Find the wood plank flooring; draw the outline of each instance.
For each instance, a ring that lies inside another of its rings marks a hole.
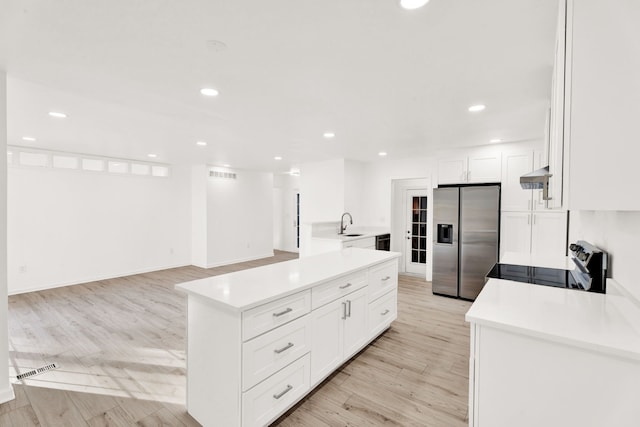
[[[275,257],[210,269],[183,267],[9,297],[10,370],[17,398],[0,406],[0,426],[200,426],[185,411],[185,378],[186,296],[172,288],[177,283],[296,258],[297,254],[277,252]],[[294,408],[273,424],[280,426],[466,426],[467,422],[469,328],[463,318],[471,303],[431,295],[430,282],[402,275],[399,282],[399,317],[390,329],[336,372]],[[14,375],[55,362],[60,368],[20,381]]]

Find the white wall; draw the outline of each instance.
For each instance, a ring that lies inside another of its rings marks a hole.
[[[185,265],[190,264],[190,206],[188,169],[173,168],[170,178],[130,176],[47,168],[9,167],[8,194],[9,293],[17,293]]]
[[[9,358],[8,345],[8,325],[7,314],[8,310],[7,285],[7,185],[7,170],[6,151],[7,143],[6,74],[3,70],[0,70],[0,361],[5,360],[0,366],[0,403],[4,403],[14,398],[13,390],[9,380],[9,375],[8,362]]]
[[[273,235],[274,241],[273,245],[274,249],[295,252],[299,251],[296,245],[296,194],[298,193],[300,185],[300,177],[286,174],[274,175],[274,187],[273,192],[274,196],[274,226]]]
[[[636,247],[637,241],[640,236],[640,211],[570,211],[570,225],[569,238],[571,243],[579,239],[589,241],[609,253],[610,260],[609,275],[623,286],[640,301],[640,282],[637,276],[637,269],[638,259]]]
[[[300,170],[301,223],[332,221],[338,220],[344,211],[345,179],[345,159],[336,159],[327,161],[302,164]]]
[[[363,197],[363,221],[366,225],[391,227],[392,199],[392,181],[404,179],[425,178],[431,179],[436,170],[434,157],[424,157],[420,158],[398,159],[396,160],[386,159],[366,164],[363,170],[364,176]]]
[[[344,191],[344,205],[343,212],[348,212],[352,215],[353,221],[353,226],[370,226],[365,220],[364,197],[363,190],[369,184],[365,181],[364,172],[365,164],[363,163],[351,160],[345,160]],[[336,222],[340,217],[332,219]]]
[[[207,215],[207,178],[208,169],[206,165],[197,165],[192,167],[191,184],[191,263],[196,266],[203,268],[207,268],[207,254],[208,244],[207,231],[208,229],[207,224],[208,220]]]
[[[269,173],[240,170],[236,171],[237,179],[207,178],[207,267],[211,267],[266,257],[273,255],[273,174]]]

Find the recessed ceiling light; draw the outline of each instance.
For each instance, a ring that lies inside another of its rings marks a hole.
[[[158,156],[155,154],[151,153],[147,155],[147,156],[151,158],[155,158]]]
[[[58,112],[54,112],[52,111],[48,113],[50,115],[48,116],[59,118],[66,118],[67,116],[66,114]]]
[[[207,142],[203,141],[198,141],[195,143],[199,146],[207,146]]]
[[[330,139],[335,137],[335,133],[331,132],[326,132],[323,134],[324,138]]]
[[[280,156],[276,156],[275,155],[274,160],[282,160],[282,157]]]
[[[400,4],[402,8],[409,10],[417,9],[427,4],[429,0],[400,0]]]
[[[476,112],[483,111],[486,107],[485,105],[479,104],[478,105],[474,105],[469,107],[468,110],[470,112]]]
[[[22,140],[27,141],[32,141],[30,142],[36,141],[36,138],[32,137],[24,136],[23,135]]]
[[[491,138],[490,143],[498,143],[502,142],[502,140],[498,138],[493,138],[495,139],[492,139]]]
[[[227,167],[227,168],[232,166],[229,164],[224,164],[221,166],[226,167]]]
[[[215,89],[211,88],[204,88],[200,90],[201,94],[205,95],[206,96],[216,96],[220,93]]]
[[[382,151],[377,154],[381,157],[383,157],[387,155],[387,154],[388,153]]]

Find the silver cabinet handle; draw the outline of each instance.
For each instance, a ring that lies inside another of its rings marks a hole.
[[[391,310],[387,309],[383,312],[381,313],[379,313],[383,316],[389,313],[390,311]]]
[[[342,302],[343,314],[342,318],[343,320],[346,319],[347,315],[346,314],[346,302]]]
[[[339,286],[340,289],[345,289],[350,287],[351,285],[352,287],[352,283],[348,283],[345,285]]]
[[[275,317],[279,317],[283,315],[293,311],[293,309],[289,307],[281,312],[277,313],[273,313],[274,318]]]
[[[535,226],[536,222],[536,214],[533,214],[533,223]]]
[[[294,344],[290,342],[287,345],[279,349],[275,349],[274,352],[277,354],[279,354],[294,346]]]
[[[351,317],[351,300],[347,300],[347,304],[348,310],[347,317]]]
[[[531,216],[529,213],[527,216],[527,224],[529,225],[531,220]]]
[[[289,383],[286,388],[281,392],[273,395],[273,398],[278,399],[279,399],[291,390],[293,389],[293,385],[292,387]]]
[[[386,281],[390,279],[391,277],[389,276],[387,276],[381,279],[382,281]]]

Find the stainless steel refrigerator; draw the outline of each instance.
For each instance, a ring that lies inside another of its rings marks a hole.
[[[433,190],[433,265],[432,292],[437,294],[474,300],[484,285],[486,275],[498,260],[499,238],[500,187],[491,185],[437,188]]]

